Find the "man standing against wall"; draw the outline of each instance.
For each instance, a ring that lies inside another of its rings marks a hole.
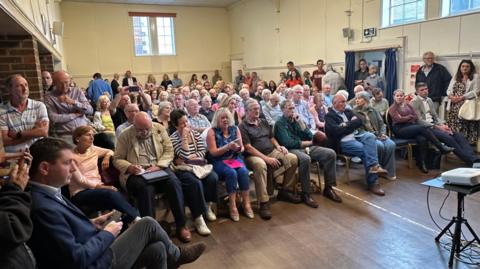
[[[434,104],[434,108],[437,112],[443,98],[447,95],[446,91],[452,77],[446,68],[442,65],[435,62],[435,56],[433,52],[428,51],[423,54],[423,60],[425,64],[422,66],[420,68],[416,74],[416,78],[415,85],[421,82],[426,83],[429,91],[429,96],[432,100]]]
[[[313,85],[319,90],[322,89],[322,79],[323,77],[326,73],[323,68],[324,64],[324,61],[320,59],[321,60],[317,60],[317,70],[314,70],[312,74]]]

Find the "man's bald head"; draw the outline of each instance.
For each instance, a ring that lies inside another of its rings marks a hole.
[[[58,92],[62,93],[66,93],[68,90],[70,82],[70,75],[66,72],[62,70],[54,72],[52,77],[53,79],[53,84]]]
[[[136,131],[136,134],[137,138],[142,139],[146,139],[150,137],[151,136],[152,122],[149,116],[146,112],[139,112],[135,115],[134,119],[134,123],[133,124]]]

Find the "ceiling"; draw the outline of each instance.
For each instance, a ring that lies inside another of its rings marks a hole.
[[[24,35],[29,33],[23,28],[14,20],[2,9],[0,9],[0,26],[1,24],[0,30],[0,34],[7,35]]]
[[[213,7],[227,7],[232,4],[240,0],[62,0],[65,2],[90,2],[101,3],[136,4],[155,4],[162,5],[183,6],[190,6]]]

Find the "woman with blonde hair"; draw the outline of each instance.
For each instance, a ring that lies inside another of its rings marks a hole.
[[[95,137],[95,143],[105,148],[111,149],[115,149],[115,144],[116,140],[114,123],[111,116],[109,108],[110,104],[110,100],[107,95],[103,95],[99,97],[97,102],[96,111],[94,115],[93,125],[98,134]]]
[[[229,198],[229,202],[230,216],[233,221],[239,221],[239,214],[236,205],[237,184],[240,190],[242,199],[243,211],[248,218],[254,218],[254,214],[250,204],[249,191],[249,175],[241,156],[244,148],[240,131],[234,123],[233,117],[228,108],[222,106],[215,114],[212,121],[212,128],[208,130],[207,139],[207,144],[210,162],[213,164],[213,168],[221,180],[225,181],[226,186]]]
[[[234,120],[235,125],[238,126],[241,122],[241,117],[237,110],[238,108],[238,103],[236,98],[233,94],[232,96],[228,96],[227,98],[223,99],[219,106],[222,108],[227,108],[232,115]]]
[[[149,74],[147,78],[147,82],[144,84],[150,84],[148,83],[155,85],[156,85],[156,80],[153,74]]]

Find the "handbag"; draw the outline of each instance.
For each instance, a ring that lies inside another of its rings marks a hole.
[[[465,100],[465,101],[461,106],[458,113],[458,116],[460,119],[474,121],[480,120],[480,98],[477,98],[473,99]]]

